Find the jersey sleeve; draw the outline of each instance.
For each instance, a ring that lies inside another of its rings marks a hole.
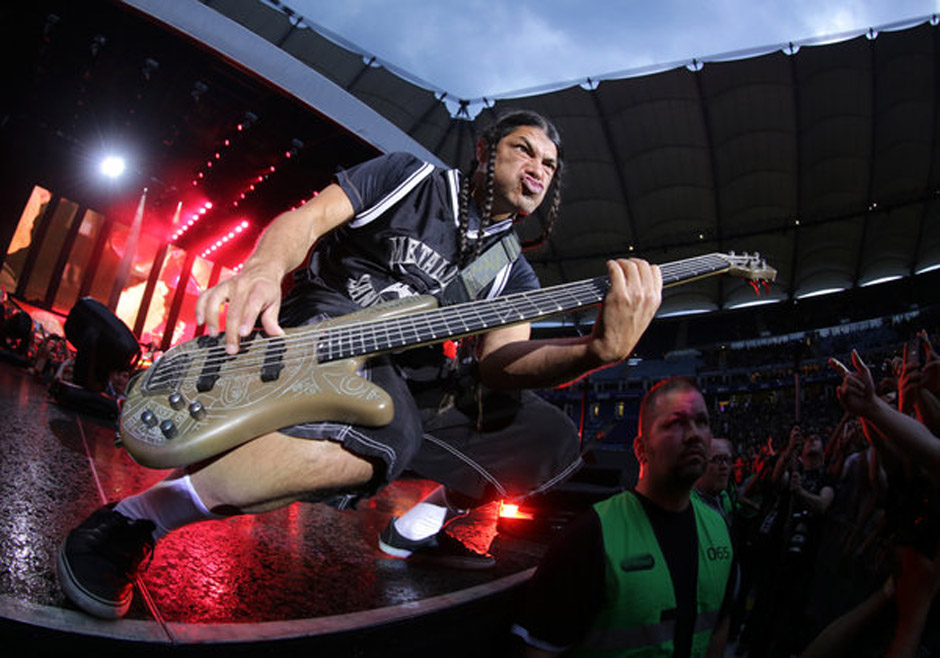
[[[347,169],[341,169],[333,177],[346,194],[352,204],[356,214],[351,224],[353,228],[367,224],[403,198],[419,183],[434,171],[434,166],[410,154],[402,152],[396,152],[378,157]]]

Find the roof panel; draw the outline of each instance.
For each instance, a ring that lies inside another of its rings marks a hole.
[[[683,67],[648,75],[607,80],[529,96],[488,101],[478,116],[451,116],[452,99],[418,85],[395,68],[353,50],[339,38],[258,0],[199,3],[164,3],[196,7],[192,13],[236,21],[264,39],[255,50],[275,50],[276,56],[257,63],[256,77],[277,80],[269,67],[287,61],[303,74],[290,79],[295,97],[287,101],[276,94],[292,91],[286,83],[260,89],[242,83],[245,71],[217,53],[208,65],[193,56],[190,67],[178,69],[162,51],[154,57],[162,63],[147,86],[139,83],[141,46],[123,63],[103,52],[97,61],[112,74],[94,77],[93,89],[105,78],[118,82],[109,97],[124,112],[139,92],[147,103],[137,108],[136,121],[176,148],[164,150],[198,162],[229,125],[250,110],[261,117],[249,139],[240,144],[248,168],[298,138],[306,144],[303,157],[294,159],[296,195],[323,179],[335,163],[411,142],[376,139],[375,132],[404,133],[444,164],[466,168],[472,160],[476,136],[485,124],[506,108],[530,108],[554,118],[564,137],[567,165],[560,222],[547,246],[527,252],[545,285],[598,275],[609,257],[638,254],[658,263],[713,250],[761,251],[780,272],[770,294],[787,295],[828,284],[853,285],[885,272],[940,263],[940,143],[938,25],[927,24],[878,35],[747,58],[707,63],[697,72]],[[700,297],[722,307],[754,298],[746,282],[722,278],[668,294],[669,304]],[[77,69],[87,61],[43,63],[47,75],[36,88],[66,89],[70,103],[36,112],[51,124],[68,123]],[[383,121],[347,120],[351,112],[329,110],[329,96],[348,97]],[[339,148],[343,126],[359,126],[363,149]],[[89,7],[151,6],[156,0],[130,0],[124,3],[89,3]],[[212,84],[200,100],[192,98],[193,84],[201,76]],[[80,33],[75,48],[87,52],[87,33]],[[528,221],[522,230],[535,237],[539,222]],[[60,27],[70,29],[72,12],[65,12]],[[299,83],[308,78],[324,82],[309,88]],[[283,196],[295,196],[295,190],[284,185]],[[55,40],[46,52],[57,53]]]

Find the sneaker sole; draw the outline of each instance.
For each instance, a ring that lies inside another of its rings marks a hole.
[[[65,544],[63,540],[57,555],[57,569],[60,583],[63,591],[70,600],[81,609],[92,616],[104,619],[118,619],[124,616],[128,610],[133,598],[133,592],[120,601],[112,601],[99,596],[89,591],[81,585],[75,577],[65,555]]]
[[[398,548],[392,546],[386,543],[380,538],[378,543],[381,551],[391,556],[402,559],[410,558],[413,552],[410,550]]]

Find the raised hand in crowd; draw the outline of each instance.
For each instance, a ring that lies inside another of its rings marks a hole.
[[[940,440],[924,424],[892,407],[876,394],[872,377],[869,368],[854,349],[852,355],[853,371],[836,359],[830,358],[830,365],[844,377],[837,389],[837,396],[845,410],[854,414],[874,425],[891,447],[895,448],[914,463],[919,464],[932,476],[940,478]],[[869,434],[869,438],[875,442],[876,438]],[[871,428],[866,424],[866,433]]]
[[[921,332],[904,349],[903,361],[898,380],[899,394],[899,408],[902,412],[916,417],[936,434],[940,431],[940,398],[937,393],[940,389],[936,381],[940,376],[940,358],[935,354],[925,333]]]

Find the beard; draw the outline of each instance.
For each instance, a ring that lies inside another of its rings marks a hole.
[[[693,463],[683,464],[675,468],[671,473],[671,479],[676,486],[683,488],[690,488],[703,476],[707,469],[707,464],[695,462]]]

